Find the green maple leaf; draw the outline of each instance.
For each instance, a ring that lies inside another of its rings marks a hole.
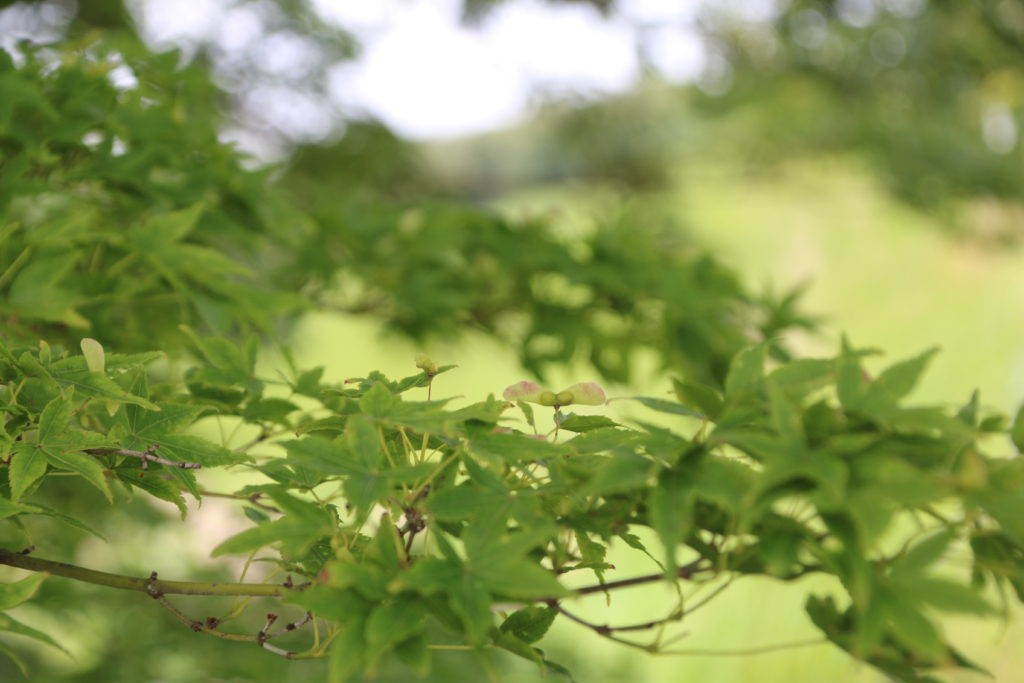
[[[13,501],[17,501],[36,481],[45,475],[48,466],[60,470],[74,472],[80,475],[99,489],[111,503],[112,497],[104,472],[104,466],[93,457],[85,454],[84,450],[108,445],[107,440],[99,433],[70,429],[69,424],[74,404],[73,389],[69,388],[50,401],[42,411],[35,440],[19,442],[15,446],[9,474]]]

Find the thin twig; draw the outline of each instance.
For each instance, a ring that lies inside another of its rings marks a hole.
[[[781,650],[810,646],[828,643],[828,639],[824,637],[813,639],[746,648],[728,649],[703,649],[699,648],[674,650],[662,650],[653,652],[660,655],[695,656],[743,656],[763,654]]]
[[[268,512],[279,513],[282,511],[274,506],[259,502],[259,501],[265,494],[258,492],[250,494],[235,494],[215,492],[199,489],[200,496],[205,496],[247,501],[254,506]]]
[[[674,613],[666,618],[646,622],[642,623],[623,626],[613,626],[591,622],[568,611],[559,605],[555,604],[554,607],[563,615],[573,621],[594,631],[600,635],[606,636],[614,632],[625,631],[633,631],[648,630],[665,623],[669,621],[674,621],[678,619],[678,613]]]
[[[266,632],[269,627],[276,619],[276,615],[268,615],[267,625],[256,635],[235,634],[219,631],[201,622],[192,619],[179,610],[162,595],[151,593],[151,596],[177,619],[195,632],[202,633],[228,640],[255,643],[262,648],[272,653],[291,660],[301,653],[283,649],[266,642],[269,637]]]
[[[712,591],[691,607],[685,609],[684,614],[688,616],[709,603],[727,588],[735,581],[736,577],[732,576],[721,585],[716,587]]]
[[[276,632],[271,633],[267,633],[265,639],[268,640],[289,632],[295,631],[313,620],[312,612],[307,612],[302,619],[298,621],[289,623]]]
[[[182,623],[189,627],[192,631],[205,633],[220,638],[228,640],[248,642],[255,642],[255,636],[229,633],[216,630],[207,626],[203,623],[190,618],[179,610],[162,595],[155,595],[153,599],[157,602]]]
[[[596,593],[665,580],[666,576],[664,572],[615,581],[596,584],[575,589],[575,593],[582,595]],[[675,576],[680,579],[688,579],[703,571],[710,571],[711,567],[703,566],[704,558],[697,559],[679,568]]]

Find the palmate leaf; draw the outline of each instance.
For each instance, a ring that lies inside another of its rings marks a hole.
[[[68,425],[74,405],[74,390],[69,388],[50,401],[41,413],[35,442],[26,441],[16,444],[11,467],[11,484],[13,499],[18,500],[45,472],[47,466],[79,474],[102,492],[108,501],[112,503],[112,496],[104,474],[104,467],[95,459],[81,451],[106,445],[108,441],[101,434],[72,429]]]
[[[501,631],[511,634],[525,643],[531,644],[540,640],[547,632],[558,613],[557,609],[552,607],[535,605],[526,607],[515,612],[507,617],[500,627]]]
[[[525,557],[534,548],[546,544],[553,533],[553,528],[546,525],[540,525],[513,533],[507,533],[505,529],[507,518],[504,509],[494,508],[474,518],[463,534],[467,558],[466,563],[469,569],[487,588],[496,593],[514,598],[531,599],[564,597],[572,594],[558,582],[553,573]]]

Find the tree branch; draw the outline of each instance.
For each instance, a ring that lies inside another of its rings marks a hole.
[[[171,594],[192,595],[282,597],[290,590],[302,590],[307,584],[293,587],[277,584],[232,583],[210,582],[168,581],[156,579],[156,572],[147,579],[97,571],[61,562],[52,561],[0,549],[0,564],[37,572],[43,572],[79,581],[121,589],[142,592],[154,597]]]
[[[151,462],[181,469],[200,469],[203,465],[196,463],[190,463],[186,462],[169,460],[155,455],[158,445],[154,444],[144,451],[138,451],[123,449],[99,448],[86,449],[84,452],[95,455],[120,455],[138,458],[142,461],[142,466],[143,470],[148,469],[148,464]]]

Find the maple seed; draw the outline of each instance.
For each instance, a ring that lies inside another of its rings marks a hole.
[[[503,399],[511,401],[522,401],[544,405],[542,401],[544,394],[551,394],[551,398],[552,402],[547,405],[553,405],[553,401],[554,395],[546,391],[539,385],[533,382],[523,381],[512,385],[506,388],[503,393]]]
[[[575,384],[557,393],[545,389],[534,382],[523,381],[506,387],[503,393],[504,400],[515,401],[522,401],[550,407],[561,407],[575,404],[584,405],[603,405],[607,400],[604,392],[599,384],[592,382]]]
[[[595,382],[587,382],[574,384],[559,395],[566,394],[570,394],[572,398],[571,402],[575,404],[586,405],[603,405],[608,401],[603,388]]]

